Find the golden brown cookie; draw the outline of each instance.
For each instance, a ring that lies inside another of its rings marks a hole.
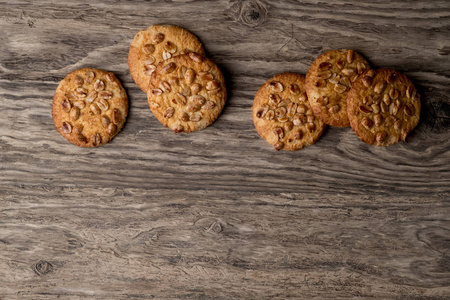
[[[420,116],[420,107],[421,109],[420,97],[411,81],[404,75],[397,71],[388,69],[380,69],[378,70],[369,70],[354,82],[352,87],[348,95],[348,113],[351,126],[359,138],[363,141],[369,144],[379,146],[388,146],[396,143],[401,140],[405,140],[408,135],[418,123]]]
[[[145,92],[147,92],[151,74],[156,68],[159,62],[169,59],[174,56],[191,52],[195,52],[204,56],[204,50],[202,45],[196,36],[185,29],[174,25],[154,25],[142,30],[136,34],[132,42],[129,50],[128,63],[131,76],[138,86]]]
[[[315,115],[328,125],[339,127],[346,127],[350,125],[348,119],[346,103],[348,92],[353,82],[357,79],[360,74],[369,69],[369,65],[365,59],[360,55],[352,50],[333,50],[325,53],[318,57],[311,65],[306,76],[306,90],[310,103]]]
[[[321,120],[315,117],[307,98],[304,83],[304,76],[296,73],[282,73],[276,75],[263,84],[255,95],[254,103],[252,107],[252,114],[255,127],[260,136],[272,145],[277,150],[283,149],[291,151],[301,149],[316,142],[322,134],[326,126]]]
[[[120,82],[113,73],[91,68],[82,68],[74,71],[68,74],[59,84],[57,88],[53,99],[52,114],[55,126],[62,136],[75,145],[82,147],[96,147],[108,143],[123,128],[128,112],[128,100],[127,95]]]
[[[227,95],[224,78],[220,70],[211,60],[191,51],[190,53],[173,57],[160,63],[152,74],[147,95],[150,108],[158,120],[165,126],[170,128],[175,132],[189,132],[201,130],[214,122],[220,114],[225,104]]]

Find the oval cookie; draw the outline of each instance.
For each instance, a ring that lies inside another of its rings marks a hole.
[[[306,76],[306,90],[308,98],[315,115],[328,125],[339,127],[346,127],[350,125],[348,119],[346,102],[348,92],[353,82],[365,71],[369,69],[369,65],[365,59],[360,55],[352,50],[333,50],[325,53],[318,57],[311,65]]]
[[[397,71],[388,69],[381,69],[377,70],[369,70],[354,82],[351,90],[348,95],[348,114],[351,126],[354,131],[361,140],[369,144],[379,146],[388,146],[396,143],[401,140],[405,140],[407,136],[419,122],[421,105],[420,101],[420,97],[411,81],[404,75]]]
[[[158,120],[165,126],[170,128],[175,132],[189,132],[201,130],[214,122],[220,114],[225,104],[227,95],[224,78],[220,70],[211,60],[191,51],[190,53],[174,57],[160,63],[152,75],[147,95],[150,108]]]
[[[304,76],[296,73],[282,73],[276,75],[263,84],[255,95],[254,103],[252,107],[252,114],[255,127],[260,136],[273,146],[275,150],[299,150],[316,142],[322,134],[326,126],[321,120],[314,116],[305,91]]]
[[[145,92],[147,92],[151,74],[156,68],[159,62],[169,59],[174,56],[191,52],[195,52],[204,55],[204,50],[202,45],[195,35],[183,28],[172,25],[153,25],[144,30],[139,31],[135,36],[132,42],[129,50],[128,63],[131,76],[137,85]]]
[[[113,73],[91,68],[82,68],[74,71],[68,74],[59,84],[57,88],[53,99],[52,110],[53,121],[60,134],[70,142],[81,147],[96,147],[109,142],[123,128],[128,112],[128,98],[126,93],[120,82]]]

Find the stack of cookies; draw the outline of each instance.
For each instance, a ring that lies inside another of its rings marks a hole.
[[[129,51],[128,62],[131,76],[136,83],[147,95],[149,107],[159,121],[176,132],[190,132],[200,130],[212,124],[219,116],[225,104],[227,96],[224,77],[218,66],[205,56],[203,46],[195,35],[180,27],[169,25],[154,25],[137,33],[133,40]],[[57,129],[69,142],[82,147],[96,147],[109,142],[123,128],[128,112],[128,97],[120,82],[113,73],[91,68],[83,68],[71,72],[60,82],[53,100],[52,112],[54,123]]]
[[[362,56],[351,50],[332,50],[321,55],[311,65],[306,75],[306,79],[299,74],[287,73],[279,74],[272,78],[262,85],[255,97],[252,109],[254,124],[260,136],[267,140],[276,150],[299,150],[305,146],[313,144],[321,135],[326,125],[341,127],[351,126],[353,130],[361,140],[369,144],[379,146],[388,146],[406,139],[407,136],[418,123],[420,115],[420,98],[412,82],[404,75],[394,70],[385,69],[373,70]]]
[[[214,122],[220,114],[225,104],[227,95],[224,78],[219,68],[209,59],[205,57],[203,46],[194,34],[180,27],[172,25],[154,25],[137,33],[133,40],[129,51],[128,62],[131,76],[138,86],[147,93],[148,103],[152,112],[161,123],[175,132],[189,132],[201,130]]]

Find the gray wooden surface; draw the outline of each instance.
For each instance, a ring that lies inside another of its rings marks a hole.
[[[331,299],[367,298],[376,299],[449,299],[450,291],[450,2],[443,1],[258,1],[124,1],[14,0],[0,3],[0,299],[148,299],[183,298],[206,299],[262,299],[266,298]],[[256,134],[251,118],[252,98],[261,84],[276,73],[287,71],[305,73],[310,63],[322,52],[337,48],[355,48],[376,67],[392,67],[412,78],[422,96],[422,118],[410,141],[382,149],[361,143],[349,128],[328,128],[317,144],[294,153],[276,152]],[[148,108],[145,94],[132,82],[127,65],[128,47],[136,31],[155,23],[177,24],[195,33],[204,44],[208,55],[220,66],[226,75],[229,99],[221,117],[214,124],[201,132],[177,135],[160,125]],[[54,127],[51,115],[51,99],[59,81],[70,71],[82,67],[94,67],[112,71],[120,78],[130,97],[131,111],[124,129],[110,144],[96,149],[80,149],[63,140]]]

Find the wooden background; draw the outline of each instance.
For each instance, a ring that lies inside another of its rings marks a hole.
[[[266,298],[331,299],[367,298],[374,299],[450,299],[450,2],[444,1],[323,1],[319,0],[297,1],[134,1],[13,0],[0,3],[0,299],[154,299],[177,298],[212,299],[262,299]],[[423,99],[421,121],[408,142],[382,149],[362,143],[349,128],[328,128],[317,144],[294,153],[276,152],[255,133],[250,108],[259,85],[278,72],[292,71],[305,74],[311,62],[322,52],[338,48],[351,48],[360,52],[375,67],[393,67],[413,79]],[[128,49],[135,32],[155,23],[177,24],[195,33],[205,45],[207,55],[221,67],[226,77],[230,97],[222,115],[214,124],[201,132],[177,135],[160,125],[148,109],[146,97],[132,81],[127,66]],[[124,130],[109,144],[96,149],[82,149],[70,144],[55,130],[51,116],[51,99],[59,81],[68,73],[80,67],[94,67],[113,71],[123,83],[130,97],[131,110]]]

